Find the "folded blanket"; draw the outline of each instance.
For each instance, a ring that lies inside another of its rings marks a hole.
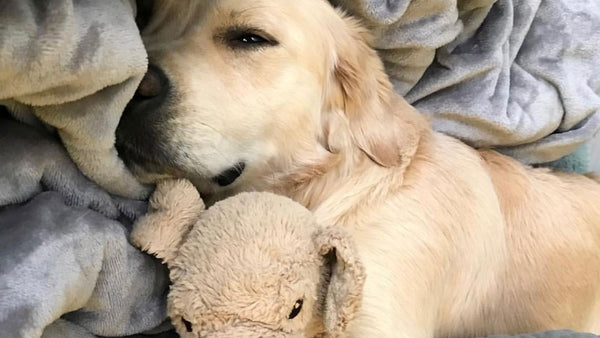
[[[0,213],[0,314],[0,331],[3,337],[40,337],[46,327],[60,318],[79,326],[81,330],[101,336],[120,336],[144,331],[158,326],[165,318],[165,293],[168,288],[168,278],[164,267],[157,261],[139,252],[127,242],[126,231],[122,225],[90,210],[68,207],[60,194],[47,192],[40,194],[23,206],[7,209]]]
[[[494,147],[527,163],[541,163],[555,160],[573,151],[600,129],[600,42],[600,1],[549,0],[526,0],[330,0],[365,20],[375,33],[375,43],[397,90],[422,112],[432,116],[434,128],[459,138],[476,147]]]
[[[147,56],[135,23],[135,0],[76,1],[68,0],[1,0],[0,8],[0,99],[20,116],[26,108],[42,120],[56,128],[67,150],[84,174],[114,193],[131,197],[143,197],[149,191],[138,183],[118,157],[114,147],[115,131],[124,108],[133,95],[146,70]]]
[[[2,337],[51,337],[120,336],[143,332],[159,326],[166,318],[166,293],[168,289],[168,274],[165,267],[157,260],[139,251],[128,243],[128,232],[125,226],[129,220],[145,212],[145,203],[136,201],[114,198],[82,175],[53,134],[0,117],[0,330]]]

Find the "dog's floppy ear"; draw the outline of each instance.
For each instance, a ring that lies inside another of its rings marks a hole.
[[[165,180],[158,183],[155,191],[150,199],[148,213],[135,223],[129,240],[140,249],[156,256],[169,265],[177,255],[184,237],[198,220],[205,207],[195,187],[187,180],[180,179],[176,180]]]
[[[402,98],[395,93],[376,52],[369,45],[370,35],[355,19],[344,17],[345,27],[333,31],[335,50],[333,69],[329,92],[326,110],[342,111],[351,135],[351,142],[375,162],[384,167],[406,166],[416,151],[421,134],[428,128],[426,120]],[[324,133],[332,139],[332,131],[340,127],[329,125],[327,123],[341,123],[333,117],[323,124],[329,129]]]
[[[356,315],[361,307],[363,286],[366,278],[364,268],[359,258],[353,243],[348,234],[340,228],[326,228],[317,231],[315,238],[317,248],[329,265],[331,273],[325,296],[325,305],[323,311],[323,321],[325,330],[330,336],[334,337],[342,335],[348,324]]]

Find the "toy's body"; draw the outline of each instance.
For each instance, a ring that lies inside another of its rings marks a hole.
[[[361,292],[365,276],[350,240],[343,231],[319,228],[308,210],[287,198],[267,193],[244,193],[220,202],[206,211],[194,187],[185,180],[161,182],[151,200],[151,212],[137,223],[131,236],[133,243],[164,260],[169,265],[172,283],[167,311],[181,337],[313,337],[325,334],[335,336],[341,333],[360,307]]]

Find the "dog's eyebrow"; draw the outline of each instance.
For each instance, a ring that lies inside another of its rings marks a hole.
[[[234,9],[230,11],[229,16],[231,20],[235,20],[240,19],[241,15],[242,17],[243,12],[247,11],[247,9],[243,10]]]
[[[263,9],[267,7],[261,6],[253,6],[255,7],[250,7],[242,9],[232,9],[229,14],[230,18],[230,19],[234,20],[241,19],[245,13],[250,11]]]

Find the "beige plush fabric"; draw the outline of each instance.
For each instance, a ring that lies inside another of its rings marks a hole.
[[[365,273],[351,239],[341,228],[329,229],[318,227],[307,209],[287,198],[269,193],[244,193],[219,202],[203,213],[197,213],[203,205],[196,190],[187,180],[160,182],[151,200],[151,211],[136,224],[131,236],[132,242],[141,248],[162,258],[169,267],[172,284],[168,298],[168,313],[181,337],[312,337],[323,334],[334,336],[341,335],[360,307]],[[194,215],[200,217],[193,223]]]

